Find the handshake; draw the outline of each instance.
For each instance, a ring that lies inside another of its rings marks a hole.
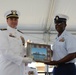
[[[33,62],[33,59],[29,57],[24,57],[22,62],[25,63],[29,63]]]

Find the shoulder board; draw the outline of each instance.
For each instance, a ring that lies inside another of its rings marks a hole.
[[[31,69],[35,69],[36,68],[30,67]]]
[[[19,32],[23,34],[24,34],[22,31],[18,30],[17,31]]]
[[[8,30],[6,29],[0,29],[1,31]]]

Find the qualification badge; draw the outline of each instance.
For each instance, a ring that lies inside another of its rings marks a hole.
[[[62,38],[58,41],[63,42],[66,40],[63,38]]]
[[[15,39],[15,37],[11,32],[9,35],[10,37],[14,37]]]

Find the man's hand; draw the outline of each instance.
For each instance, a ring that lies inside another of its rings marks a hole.
[[[29,63],[33,62],[33,59],[29,57],[24,57],[22,62],[25,63]]]
[[[51,65],[58,65],[58,61],[48,61],[50,62],[46,61],[45,60],[44,64]]]

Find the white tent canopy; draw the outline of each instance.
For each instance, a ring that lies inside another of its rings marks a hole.
[[[60,14],[64,14],[70,17],[69,18],[69,19],[67,23],[67,30],[73,33],[76,33],[76,14],[75,16],[76,12],[75,8],[76,4],[76,0],[0,0],[0,28],[6,28],[7,24],[6,26],[6,20],[4,16],[4,15],[6,12],[7,11],[13,9],[20,11],[21,15],[20,16],[18,29],[19,29],[25,33],[25,36],[26,40],[29,39],[33,41],[34,42],[46,43],[50,42],[48,43],[53,43],[53,39],[54,39],[56,33],[55,31],[54,24],[53,20],[55,15]]]

